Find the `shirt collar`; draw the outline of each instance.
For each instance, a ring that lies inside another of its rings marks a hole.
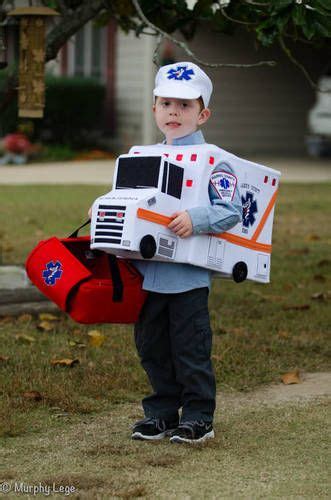
[[[201,130],[198,130],[188,135],[182,137],[176,138],[173,141],[172,146],[182,146],[187,145],[204,144],[205,140]],[[163,144],[165,144],[165,141],[163,141]]]

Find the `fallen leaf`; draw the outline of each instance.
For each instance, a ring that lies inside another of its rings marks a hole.
[[[94,347],[100,347],[104,342],[106,338],[99,330],[92,330],[88,332],[89,340],[89,344]]]
[[[301,383],[300,374],[299,375],[299,370],[294,370],[296,371],[286,373],[281,377],[281,381],[286,385],[295,384]]]
[[[285,283],[283,286],[283,290],[285,291],[289,291],[293,290],[293,285],[289,283]]]
[[[286,331],[280,331],[279,333],[278,331],[278,335],[281,339],[282,338],[286,339],[289,338],[289,333]]]
[[[50,313],[40,313],[38,317],[39,317],[40,321],[58,321],[60,320],[59,316],[56,316]]]
[[[61,359],[55,359],[51,360],[51,365],[54,366],[63,366],[72,367],[80,363],[79,359],[74,359],[65,358]]]
[[[306,310],[310,309],[310,305],[308,304],[304,304],[300,305],[284,305],[282,308],[285,310]]]
[[[27,391],[23,393],[23,397],[27,399],[30,399],[36,401],[41,401],[43,398],[42,394],[40,392],[36,391]]]
[[[7,356],[0,355],[0,362],[7,362],[10,358],[11,357]]]
[[[327,297],[325,296],[327,295],[322,292],[319,292],[315,293],[311,295],[311,299],[315,300],[319,300],[322,301],[326,300]]]
[[[329,259],[324,259],[320,260],[317,264],[320,268],[321,267],[329,266],[331,264],[331,260]]]
[[[42,321],[38,324],[37,328],[40,330],[45,331],[50,331],[54,330],[55,326],[53,322],[47,321]]]
[[[16,335],[15,336],[16,340],[21,341],[28,343],[32,343],[36,341],[37,340],[33,337],[29,335],[25,334],[18,334]]]
[[[325,282],[326,280],[325,276],[324,276],[320,274],[317,274],[313,276],[313,280],[316,281],[321,282]]]
[[[211,358],[217,361],[221,361],[223,360],[223,356],[221,355],[214,355],[210,356],[213,357]]]
[[[309,253],[311,253],[310,252],[309,248],[305,247],[303,248],[293,248],[288,250],[285,254],[286,255],[305,255]]]
[[[69,340],[68,342],[69,346],[73,347],[84,348],[86,347],[86,344],[72,340]]]
[[[33,318],[32,314],[24,313],[17,318],[17,322],[21,323],[25,323],[30,322]]]
[[[0,324],[4,324],[13,323],[14,321],[14,317],[10,316],[5,316],[0,318]]]
[[[320,236],[314,233],[312,233],[310,234],[306,237],[307,242],[308,241],[317,241],[321,239]]]

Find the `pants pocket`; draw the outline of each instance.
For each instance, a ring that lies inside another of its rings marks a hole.
[[[208,357],[212,356],[211,355],[212,343],[212,331],[210,325],[209,314],[195,319],[194,324],[195,333],[197,337],[197,341],[199,342],[199,347],[204,355]]]

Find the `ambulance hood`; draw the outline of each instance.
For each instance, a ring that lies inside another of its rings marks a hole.
[[[148,188],[136,189],[119,189],[112,191],[106,195],[102,197],[102,201],[108,201],[112,203],[125,203],[126,205],[131,204],[137,204],[137,203],[145,200],[147,201],[154,196],[159,192],[157,188],[152,188]]]

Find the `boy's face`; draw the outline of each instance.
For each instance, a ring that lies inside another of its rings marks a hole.
[[[173,139],[185,136],[197,130],[197,127],[201,125],[207,121],[210,115],[210,110],[207,108],[201,109],[200,103],[198,99],[183,99],[173,98],[157,97],[153,109],[156,123],[161,132],[165,135],[167,144],[172,144]]]

